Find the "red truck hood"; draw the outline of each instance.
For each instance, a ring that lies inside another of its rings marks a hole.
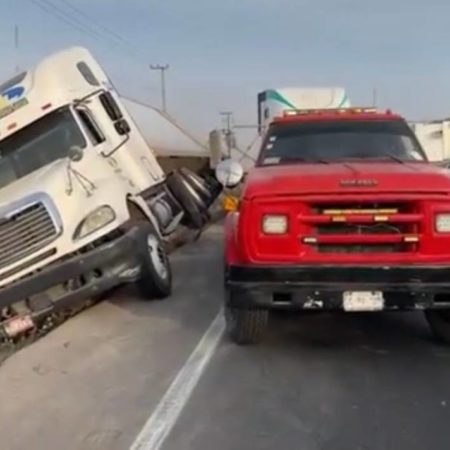
[[[384,193],[392,192],[405,193],[431,193],[450,194],[450,170],[437,167],[429,163],[414,162],[410,163],[402,163],[390,162],[358,162],[322,164],[318,163],[310,164],[300,163],[296,164],[259,167],[252,169],[247,177],[243,194],[244,198],[251,198],[278,195],[313,194],[336,193],[367,193],[371,192]]]

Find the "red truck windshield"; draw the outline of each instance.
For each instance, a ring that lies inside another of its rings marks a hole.
[[[275,123],[270,127],[260,154],[258,164],[263,165],[293,162],[334,162],[354,160],[377,160],[392,159],[400,161],[409,161],[426,160],[425,154],[410,128],[403,120],[325,120],[323,121],[309,121],[290,123]]]

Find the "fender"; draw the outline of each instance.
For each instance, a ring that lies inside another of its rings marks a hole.
[[[237,240],[237,229],[239,221],[239,212],[229,212],[225,218],[224,229],[224,241],[225,265],[227,266],[239,264],[242,260],[241,255],[239,248],[239,244]]]
[[[158,233],[159,237],[162,237],[160,229],[155,217],[153,215],[150,209],[145,201],[141,196],[137,195],[132,195],[130,194],[127,198],[128,200],[136,205],[136,207],[140,209],[150,222]]]

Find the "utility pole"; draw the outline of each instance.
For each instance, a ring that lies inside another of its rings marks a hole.
[[[161,77],[161,88],[162,108],[163,112],[166,112],[166,96],[165,75],[165,71],[170,68],[168,64],[162,65],[156,64],[158,65],[150,65],[150,69],[160,71]]]
[[[233,146],[232,139],[233,139],[232,124],[232,119],[233,113],[229,111],[224,111],[226,112],[220,112],[220,116],[225,117],[226,125],[226,127],[224,131],[227,147],[228,153],[228,157],[231,157],[231,150]]]
[[[231,125],[233,113],[228,111],[224,111],[226,112],[220,112],[221,117],[225,117],[226,123],[226,129],[228,132],[231,131]]]

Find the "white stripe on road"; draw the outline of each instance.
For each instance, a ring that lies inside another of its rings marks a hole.
[[[220,340],[223,335],[225,327],[223,315],[221,310],[207,330],[191,354],[162,398],[159,403],[130,448],[130,450],[159,450],[175,424],[179,416],[190,397],[201,376],[214,353]]]

